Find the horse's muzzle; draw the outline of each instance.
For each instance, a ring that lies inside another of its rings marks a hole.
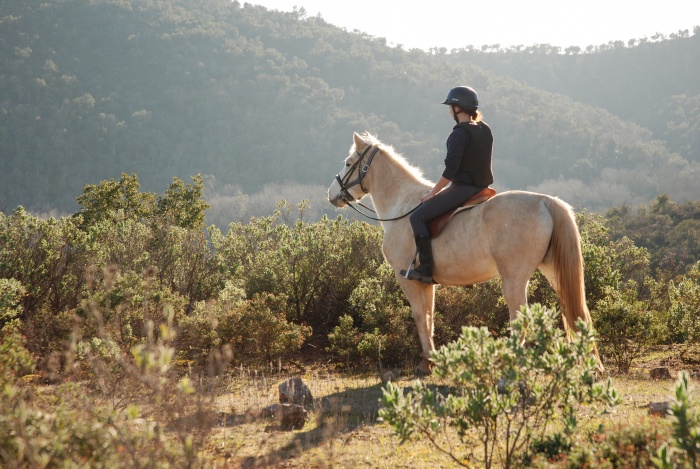
[[[343,208],[346,204],[346,202],[344,198],[341,194],[336,195],[335,197],[331,197],[329,193],[329,202],[333,205],[338,208]]]

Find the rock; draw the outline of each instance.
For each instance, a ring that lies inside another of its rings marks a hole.
[[[651,415],[655,415],[664,417],[669,414],[670,406],[670,401],[663,401],[661,402],[650,402],[649,404],[648,413]]]
[[[386,372],[382,373],[381,378],[382,383],[386,385],[389,382],[394,382],[396,378],[393,372],[391,371],[384,371]]]
[[[650,370],[650,375],[651,379],[672,379],[671,373],[667,367],[658,367]]]
[[[307,418],[308,413],[301,405],[285,403],[286,404],[274,404],[264,408],[262,412],[262,416],[269,418],[276,418],[283,430],[297,430],[303,428]]]
[[[297,377],[298,378],[291,378],[285,381],[278,386],[279,390],[279,403],[288,403],[301,405],[306,407],[313,405],[313,397],[311,392],[302,379]]]

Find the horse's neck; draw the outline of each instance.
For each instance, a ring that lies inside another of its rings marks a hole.
[[[389,156],[374,159],[370,192],[376,211],[380,218],[389,218],[403,215],[420,203],[420,197],[430,188],[425,182],[418,179]]]

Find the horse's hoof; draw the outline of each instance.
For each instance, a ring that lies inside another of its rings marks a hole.
[[[424,359],[421,362],[415,369],[415,374],[418,376],[429,376],[432,372],[432,363],[429,361]]]
[[[417,366],[414,371],[415,375],[419,377],[423,377],[428,376],[432,373],[431,372],[430,370],[426,370],[422,368],[419,366]]]

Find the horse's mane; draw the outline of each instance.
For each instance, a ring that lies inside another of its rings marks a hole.
[[[361,135],[362,139],[369,144],[378,146],[384,155],[396,162],[396,166],[420,182],[429,185],[434,184],[425,178],[422,170],[408,162],[403,155],[396,152],[392,146],[383,143],[376,137],[368,132]],[[353,148],[351,151],[355,150],[353,144]]]

